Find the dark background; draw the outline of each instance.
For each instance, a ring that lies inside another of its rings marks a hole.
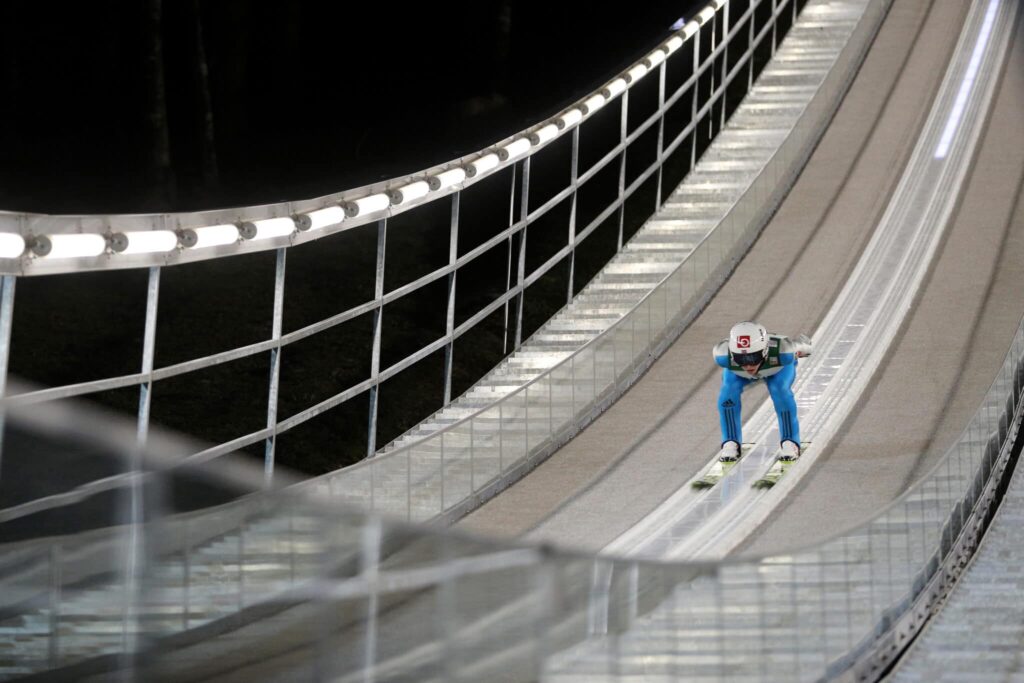
[[[670,25],[698,4],[688,0],[629,3],[559,3],[534,0],[398,4],[389,3],[253,2],[246,0],[106,0],[72,3],[7,0],[0,4],[0,24],[5,28],[0,47],[0,87],[5,103],[0,112],[0,207],[7,210],[53,213],[101,213],[185,210],[272,202],[317,196],[410,172],[475,151],[551,114],[589,91],[667,37]]]
[[[66,7],[18,0],[0,3],[3,106],[0,112],[0,209],[49,213],[181,211],[314,197],[405,174],[473,152],[556,113],[609,79],[665,39],[673,22],[705,4],[686,0],[609,7],[510,0],[430,6],[283,4],[205,0],[77,3]],[[10,374],[43,386],[65,385],[140,371],[147,271],[129,270],[18,278],[10,358]],[[265,340],[271,328],[275,252],[264,252],[170,267],[162,270],[156,346],[156,368]],[[266,426],[270,355],[265,353],[153,383],[152,421],[213,443],[226,442]],[[372,299],[377,225],[367,225],[287,250],[285,334]],[[372,323],[369,313],[282,349],[279,419],[287,418],[368,377]],[[366,392],[277,437],[276,462],[309,474],[332,470],[366,456],[369,398]],[[448,202],[443,200],[389,219],[385,290],[390,291],[448,262]],[[443,394],[443,350],[381,384],[377,444],[379,448],[439,408]],[[382,317],[382,369],[444,334],[446,283],[443,279],[385,307]],[[507,225],[512,170],[508,168],[462,193],[459,254],[467,252]],[[455,342],[452,397],[459,395],[512,349],[501,308]],[[456,325],[505,292],[508,245],[502,245],[459,271]],[[524,338],[566,302],[569,268],[566,260],[528,288]],[[573,292],[582,288],[617,248],[618,218],[613,215],[577,249]],[[568,136],[533,157],[530,210],[543,201],[544,188],[568,183]],[[591,118],[579,152],[585,168],[618,141],[619,107],[611,104]],[[527,271],[544,262],[564,238],[565,207],[558,207],[529,230]],[[584,226],[615,191],[619,164],[614,163],[580,190],[579,224]],[[652,180],[624,205],[625,238],[642,223],[657,203]],[[90,394],[85,399],[131,416],[138,410],[139,388],[135,386]],[[656,79],[646,79],[631,91],[630,130],[656,107]],[[627,182],[655,157],[652,132],[630,149]],[[686,173],[689,162],[688,144],[666,166],[666,192]],[[666,133],[688,122],[688,98],[666,117]],[[688,51],[669,66],[670,85],[690,73]],[[3,475],[26,467],[7,450]],[[262,459],[262,442],[244,450]],[[702,127],[698,153],[711,137]]]

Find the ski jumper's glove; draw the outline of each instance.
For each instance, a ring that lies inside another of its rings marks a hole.
[[[798,358],[811,356],[812,350],[812,341],[806,334],[801,334],[796,337],[790,339],[791,344],[794,352]]]

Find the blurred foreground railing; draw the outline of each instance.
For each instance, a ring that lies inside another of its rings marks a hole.
[[[151,215],[59,216],[2,212],[0,216],[0,385],[10,372],[39,388],[3,391],[2,406],[28,406],[82,397],[134,414],[143,440],[151,423],[170,427],[213,444],[192,455],[203,461],[243,449],[263,458],[268,483],[280,461],[320,473],[374,452],[407,426],[388,412],[406,411],[410,390],[429,397],[430,410],[449,404],[461,391],[458,373],[464,358],[483,355],[494,364],[521,344],[535,318],[543,321],[574,296],[607,258],[595,245],[598,239],[619,246],[662,204],[724,124],[786,34],[805,0],[715,0],[638,62],[564,110],[485,149],[407,176],[308,200],[209,211]],[[410,326],[407,321],[423,310],[436,311],[428,324]],[[694,266],[695,284],[715,266]],[[718,260],[721,236],[705,249]],[[476,377],[489,366],[476,359]]]
[[[658,680],[874,680],[936,607],[977,543],[1006,472],[1024,410],[1024,325],[1021,321],[998,375],[960,438],[929,473],[874,519],[820,544],[782,555],[709,563],[664,563],[593,556],[476,538],[460,533],[405,525],[295,494],[295,489],[254,494],[233,504],[192,513],[172,514],[186,480],[236,491],[260,484],[260,474],[225,482],[222,469],[199,471],[147,453],[147,468],[120,507],[124,524],[81,534],[7,543],[0,554],[0,671],[5,679],[48,670],[56,681],[118,671],[137,680],[239,679],[257,673],[260,680],[492,680],[632,680],[640,674]],[[109,429],[91,438],[89,453],[107,449],[114,458],[134,458],[132,433]],[[38,435],[39,415],[27,424],[9,415],[6,437]],[[39,437],[57,449],[69,427]],[[88,508],[69,506],[70,519]]]

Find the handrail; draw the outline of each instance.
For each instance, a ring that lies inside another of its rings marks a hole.
[[[727,2],[716,0],[642,58],[553,117],[547,118],[476,152],[410,174],[314,198],[261,205],[193,212],[103,215],[51,215],[0,211],[0,273],[24,276],[67,272],[163,266],[294,246],[410,210],[470,186],[526,158],[575,129],[605,105],[622,96],[692,38]],[[713,64],[726,39],[687,81],[690,85]],[[206,242],[196,232],[216,228],[225,234],[219,243]],[[70,245],[64,236],[74,236]]]

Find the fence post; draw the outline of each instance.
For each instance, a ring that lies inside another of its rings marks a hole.
[[[271,349],[268,400],[267,427],[271,431],[265,442],[264,484],[267,488],[273,483],[277,427],[277,416],[280,374],[280,363],[282,327],[286,268],[286,248],[277,250],[272,329],[272,340],[277,344]]]
[[[0,400],[6,395],[6,385],[13,318],[14,295],[16,280],[16,276],[6,275],[0,279]],[[0,408],[0,477],[2,477],[2,454],[5,423],[4,411]]]
[[[454,266],[458,258],[458,241],[461,193],[457,192],[452,195],[450,226],[449,253],[449,267],[453,268],[448,277],[448,288],[446,324],[445,368],[443,405],[447,406],[451,401],[451,389],[453,362],[455,301],[456,297],[457,273]]]
[[[373,456],[376,450],[376,436],[378,405],[381,344],[381,335],[383,303],[387,218],[378,221],[378,230],[375,283],[375,300],[376,306],[374,310],[371,364],[371,379],[373,383],[370,389],[370,401],[368,427],[367,457]]]

